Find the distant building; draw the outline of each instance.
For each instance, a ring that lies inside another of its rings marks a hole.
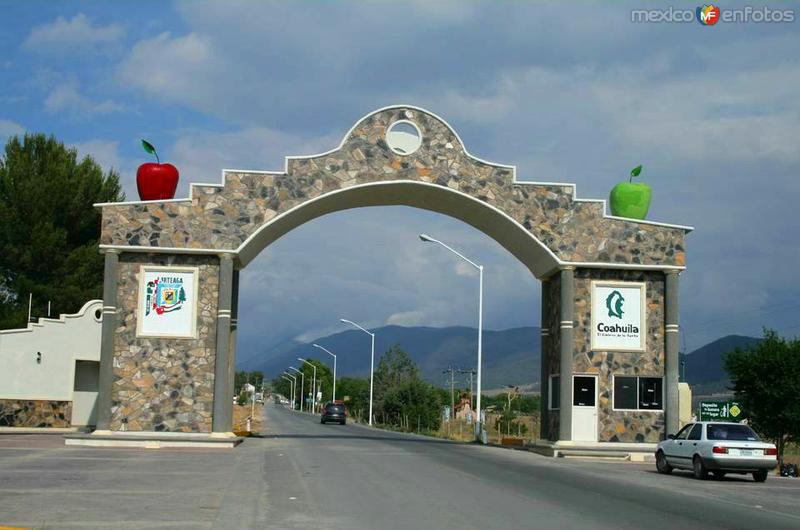
[[[455,406],[455,418],[458,420],[467,420],[474,421],[475,417],[475,413],[472,407],[471,400],[468,396],[464,397],[462,396],[459,401]]]
[[[67,427],[95,425],[99,370],[102,311],[102,300],[88,301],[77,314],[63,314],[56,318],[41,318],[21,329],[0,330],[0,427]]]

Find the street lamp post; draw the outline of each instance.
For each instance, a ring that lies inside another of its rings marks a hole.
[[[298,358],[298,360],[309,365],[313,368],[312,391],[312,403],[311,407],[312,409],[312,413],[316,411],[316,370],[317,370],[315,365],[307,360],[302,358]]]
[[[478,314],[478,337],[477,354],[478,358],[477,363],[477,398],[476,402],[477,414],[476,428],[478,436],[482,436],[482,432],[483,428],[481,414],[482,362],[482,329],[483,313],[482,309],[483,303],[483,277],[484,267],[474,262],[444,243],[425,234],[420,234],[419,237],[423,242],[432,242],[440,245],[477,269],[479,273],[479,291]]]
[[[322,346],[315,343],[313,346],[320,349],[324,351],[330,355],[334,358],[333,375],[332,401],[335,401],[336,393],[336,374],[337,356],[327,349]]]
[[[374,368],[374,356],[375,334],[367,330],[358,324],[350,320],[344,319],[339,319],[343,323],[350,324],[371,336],[371,355],[370,378],[370,392],[369,415],[368,423],[371,427],[373,419],[373,390]]]
[[[296,368],[291,366],[289,367],[292,371],[293,370],[301,375],[301,383],[300,402],[301,400],[300,406],[301,404],[300,410],[303,411],[304,405],[304,391],[305,393],[304,386],[304,373]]]
[[[285,378],[290,382],[291,388],[291,406],[292,410],[295,410],[295,406],[296,384],[296,377],[285,372],[281,376]]]

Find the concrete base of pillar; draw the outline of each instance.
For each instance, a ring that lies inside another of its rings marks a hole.
[[[616,443],[608,442],[538,441],[528,447],[532,451],[545,456],[558,457],[571,457],[615,459],[636,462],[655,462],[656,443]]]
[[[76,433],[82,430],[77,427],[53,428],[43,428],[35,427],[37,428],[17,427],[0,427],[0,435],[12,435],[17,434],[21,435],[38,434],[49,434],[62,435],[66,433]]]
[[[243,438],[236,436],[232,433],[177,433],[141,431],[143,432],[96,431],[90,434],[71,434],[65,435],[65,445],[76,446],[159,449],[160,448],[204,448],[221,449],[234,448],[242,442]]]

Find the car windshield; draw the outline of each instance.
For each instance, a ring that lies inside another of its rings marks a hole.
[[[712,440],[752,441],[759,441],[758,435],[749,427],[745,425],[711,424],[707,425],[707,439]]]
[[[330,413],[338,413],[343,412],[344,408],[342,405],[332,405],[332,404],[327,406],[327,411]]]

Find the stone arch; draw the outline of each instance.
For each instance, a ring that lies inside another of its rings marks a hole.
[[[562,374],[640,370],[663,373],[668,401],[660,417],[625,416],[608,411],[603,433],[617,431],[616,441],[628,441],[627,428],[651,442],[677,414],[677,318],[668,308],[676,305],[677,274],[685,267],[684,238],[690,227],[618,218],[606,214],[605,201],[577,199],[574,184],[518,182],[515,167],[486,161],[469,154],[455,130],[438,116],[417,107],[403,105],[379,109],[356,122],[336,149],[316,155],[287,157],[284,171],[223,170],[221,184],[192,184],[187,199],[102,204],[101,251],[106,253],[101,381],[98,426],[102,432],[117,431],[133,419],[139,429],[227,433],[230,429],[230,408],[237,311],[238,270],[248,264],[263,248],[295,227],[327,213],[361,206],[404,205],[431,210],[458,218],[494,238],[543,280],[543,375],[564,366]],[[648,349],[653,351],[632,363],[613,362],[614,355],[588,349],[588,282],[596,278],[641,281],[652,287],[648,292]],[[140,270],[147,265],[192,268],[199,276],[197,336],[189,338],[139,337],[136,328]],[[419,149],[403,155],[387,146],[385,131],[397,121],[411,122],[421,135]],[[543,428],[559,439],[570,440],[570,387],[563,384],[560,400],[566,405],[555,415],[543,409]],[[183,395],[187,383],[193,387],[188,396]]]
[[[413,180],[397,180],[356,185],[327,193],[311,199],[265,223],[250,235],[236,250],[240,265],[244,267],[271,243],[295,228],[322,215],[353,208],[377,206],[406,206],[428,210],[453,217],[473,226],[498,242],[531,270],[539,278],[558,268],[558,260],[548,248],[514,220],[500,211],[475,198],[450,188]]]

